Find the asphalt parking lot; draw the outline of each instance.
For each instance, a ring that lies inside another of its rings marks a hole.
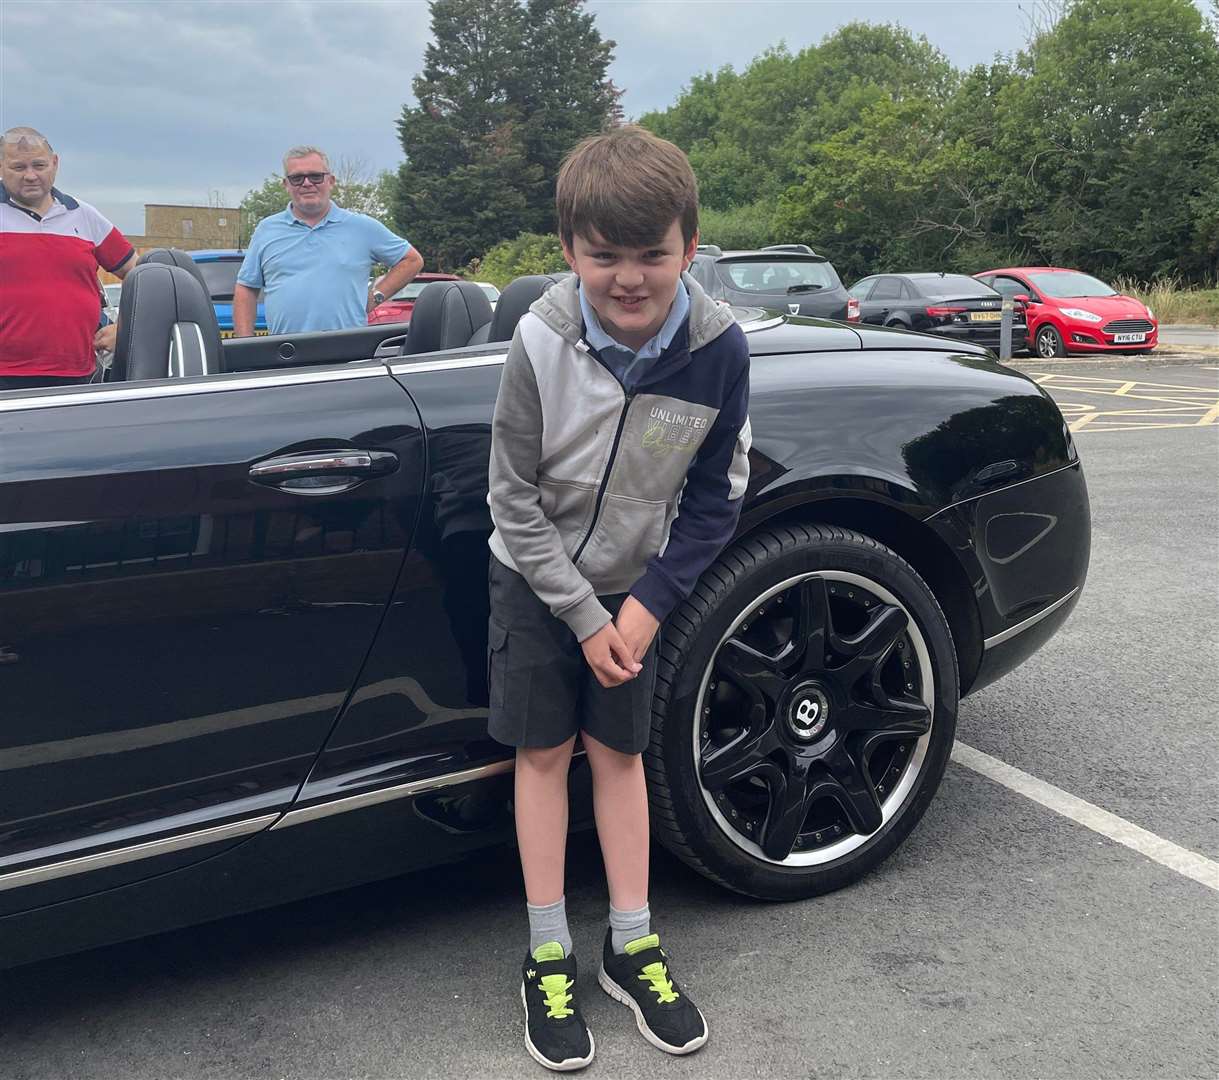
[[[710,1019],[709,1046],[688,1060],[663,1057],[639,1039],[629,1014],[584,978],[581,997],[598,1045],[588,1076],[891,1078],[1198,1078],[1219,1075],[1215,995],[1219,985],[1219,771],[1215,684],[1219,669],[1219,363],[1182,368],[1133,366],[1079,374],[1024,368],[1056,397],[1076,434],[1093,498],[1093,557],[1087,588],[1073,616],[1047,648],[1010,676],[962,704],[956,757],[923,824],[889,862],[857,886],[813,901],[783,905],[753,903],[722,892],[658,849],[654,861],[653,910],[681,977]],[[52,1078],[544,1076],[523,1050],[515,979],[525,931],[514,852],[500,851],[488,858],[219,923],[0,974],[0,1074],[8,1080]],[[594,838],[573,838],[568,902],[579,957],[591,972],[606,903]]]

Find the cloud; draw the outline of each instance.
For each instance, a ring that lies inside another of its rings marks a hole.
[[[411,81],[420,70],[430,33],[427,3],[303,0],[173,2],[55,0],[37,4],[0,3],[0,128],[26,123],[44,131],[61,154],[60,187],[96,204],[128,232],[143,232],[141,205],[146,202],[206,202],[209,192],[220,191],[233,204],[277,168],[283,148],[303,142],[324,146],[333,157],[362,158],[373,169],[396,168],[402,157],[395,126],[402,104],[412,102]],[[593,0],[588,5],[603,35],[618,42],[610,76],[624,92],[623,107],[630,117],[670,104],[694,75],[729,64],[740,70],[765,49],[784,40],[793,51],[814,43],[851,19],[897,23],[925,36],[962,67],[1017,49],[1026,35],[1016,0],[939,0],[935,2],[782,0]]]

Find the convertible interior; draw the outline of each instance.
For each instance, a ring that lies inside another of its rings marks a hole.
[[[470,281],[439,281],[428,284],[419,295],[409,325],[381,324],[341,330],[243,338],[222,339],[212,303],[197,264],[182,250],[161,248],[147,252],[124,281],[119,311],[119,333],[107,382],[183,377],[429,355],[450,350],[502,352],[524,313],[561,275],[533,275],[517,278],[504,289],[494,310],[482,289]]]

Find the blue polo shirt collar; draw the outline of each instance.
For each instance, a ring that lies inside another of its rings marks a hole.
[[[325,225],[340,221],[344,218],[351,216],[350,212],[332,202],[330,208],[324,218],[315,225],[310,226],[294,214],[290,202],[280,216],[288,223],[307,228],[317,229]]]

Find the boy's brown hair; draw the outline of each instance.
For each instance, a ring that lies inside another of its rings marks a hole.
[[[564,159],[557,178],[556,205],[560,238],[569,249],[576,234],[589,239],[594,230],[605,242],[624,247],[643,247],[660,241],[674,221],[679,220],[684,243],[688,245],[698,230],[698,184],[685,153],[673,144],[636,125],[627,125],[584,139]]]

